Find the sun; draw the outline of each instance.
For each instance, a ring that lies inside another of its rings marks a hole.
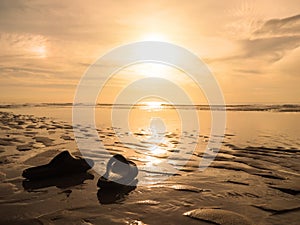
[[[166,35],[159,33],[150,33],[143,35],[141,39],[144,41],[159,41],[166,42],[168,40],[166,36]]]
[[[148,107],[151,109],[161,109],[162,107],[163,102],[153,101],[149,101],[151,102],[145,102],[145,103],[147,106]]]

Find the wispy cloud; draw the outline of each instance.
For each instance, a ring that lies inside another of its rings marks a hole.
[[[293,16],[289,17],[280,19],[272,19],[265,22],[262,26],[262,27],[257,30],[253,33],[253,36],[257,38],[260,37],[272,37],[293,36],[299,36],[300,34],[300,14]]]
[[[257,57],[261,58],[267,62],[274,62],[280,60],[283,56],[284,58],[285,53],[298,47],[299,47],[300,43],[300,36],[285,36],[281,37],[275,37],[263,38],[251,40],[245,40],[241,41],[242,46],[243,50],[243,54],[239,56],[242,58],[250,58]]]

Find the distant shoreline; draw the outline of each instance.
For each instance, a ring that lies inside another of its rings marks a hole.
[[[173,108],[179,108],[189,110],[196,110],[205,111],[209,110],[216,111],[224,111],[222,110],[231,111],[259,111],[280,112],[300,112],[300,104],[239,104],[217,105],[207,105],[203,104],[199,105],[184,105],[176,104],[178,105],[166,104],[163,103],[155,107],[158,107],[162,109]],[[0,104],[0,108],[14,108],[35,107],[73,107],[73,103],[25,103],[23,104]],[[152,107],[145,103],[134,104],[136,105],[128,104],[114,104],[102,103],[100,104],[78,104],[74,107],[95,107],[99,108],[106,107],[110,108],[111,107],[123,109],[121,108],[145,108]]]

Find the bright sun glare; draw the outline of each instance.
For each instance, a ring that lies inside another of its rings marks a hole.
[[[164,102],[152,101],[145,101],[147,102],[142,102],[142,106],[143,105],[145,106],[141,108],[144,109],[148,111],[158,111],[162,110]]]
[[[144,35],[142,38],[143,41],[167,41],[167,37],[165,35],[158,33],[151,33]]]
[[[139,74],[146,77],[150,77],[169,78],[169,79],[177,72],[176,69],[173,68],[167,65],[165,65],[160,63],[156,63],[150,62],[152,63],[142,63],[135,65],[132,68],[132,72],[133,70],[135,74]]]
[[[146,102],[145,104],[150,107],[155,108],[161,107],[162,103],[163,102],[150,101],[152,102]]]

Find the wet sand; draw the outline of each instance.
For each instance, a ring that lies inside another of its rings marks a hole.
[[[300,218],[300,149],[293,147],[269,147],[237,146],[230,141],[232,134],[226,134],[222,148],[211,166],[203,172],[199,172],[198,167],[204,152],[195,150],[189,153],[189,161],[175,176],[169,176],[165,181],[146,186],[139,186],[128,193],[111,193],[99,192],[96,185],[99,175],[94,171],[65,179],[52,179],[36,183],[25,182],[21,175],[23,170],[31,166],[35,166],[47,163],[60,152],[66,149],[75,155],[80,155],[75,142],[71,124],[47,118],[0,112],[0,164],[1,170],[0,177],[1,181],[0,188],[0,224],[139,224],[212,224],[272,224],[299,224]],[[143,145],[138,146],[133,144],[125,146],[114,138],[114,130],[109,127],[98,130],[99,136],[111,153],[121,153],[139,165],[146,165],[154,158],[140,157],[144,154]],[[150,180],[155,181],[166,175],[145,169],[144,174]],[[170,151],[175,151],[171,147],[176,145],[176,133],[169,133],[164,136],[173,145],[165,147]],[[100,152],[91,152],[90,156],[96,161],[103,161],[105,156]],[[176,166],[182,162],[182,154],[168,160]],[[201,135],[198,137],[204,144],[209,137]],[[188,132],[184,134],[193,141],[197,141]],[[87,128],[81,128],[84,139]],[[144,136],[142,132],[134,135]],[[155,163],[151,166],[155,170]]]

